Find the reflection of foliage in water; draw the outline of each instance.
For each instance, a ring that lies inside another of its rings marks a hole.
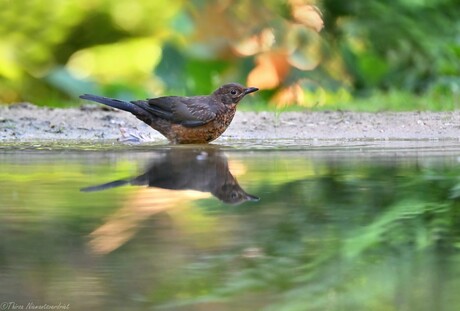
[[[35,297],[60,300],[81,309],[106,309],[109,304],[115,310],[155,307],[188,308],[196,304],[205,309],[218,310],[220,304],[231,309],[306,310],[342,309],[381,310],[438,310],[458,307],[460,228],[459,219],[460,171],[455,160],[442,162],[376,159],[371,162],[359,159],[336,162],[299,156],[291,157],[286,153],[270,153],[238,159],[238,153],[229,154],[232,174],[247,172],[239,182],[261,197],[260,203],[233,207],[217,204],[217,199],[181,200],[178,193],[176,207],[148,218],[141,218],[149,212],[145,207],[132,216],[142,219],[131,239],[110,254],[93,256],[88,247],[89,235],[122,207],[133,210],[126,197],[140,194],[138,188],[122,188],[90,195],[78,193],[78,189],[89,184],[123,178],[137,173],[132,161],[114,159],[115,155],[101,152],[73,157],[66,152],[57,157],[43,156],[40,163],[32,154],[21,154],[8,162],[3,154],[0,175],[0,230],[4,237],[0,243],[0,274],[4,285],[0,286],[0,296],[22,301]]]
[[[249,248],[236,250],[215,257],[206,265],[187,267],[186,271],[199,269],[198,275],[215,275],[216,271],[226,271],[219,273],[220,283],[212,282],[195,292],[211,293],[199,295],[198,301],[218,301],[250,293],[264,297],[269,292],[270,310],[318,310],[342,308],[349,309],[376,310],[385,305],[422,309],[445,305],[450,298],[454,298],[454,287],[442,285],[447,275],[456,272],[455,264],[444,259],[444,255],[458,252],[460,245],[459,200],[459,171],[449,167],[415,168],[402,164],[363,167],[326,165],[327,173],[316,178],[291,182],[263,197],[264,207],[244,220],[251,221],[257,220],[246,236],[244,243]],[[444,295],[438,294],[436,289],[441,286],[445,288]],[[261,185],[260,192],[271,186]],[[199,279],[192,282],[200,284]]]

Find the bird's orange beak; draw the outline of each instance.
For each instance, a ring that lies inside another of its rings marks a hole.
[[[249,87],[245,89],[244,94],[245,95],[258,91],[259,89],[255,87]]]

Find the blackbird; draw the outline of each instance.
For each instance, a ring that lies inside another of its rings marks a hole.
[[[208,143],[219,137],[227,128],[233,119],[237,104],[248,94],[259,90],[255,87],[245,87],[236,83],[230,83],[222,86],[216,90],[211,95],[205,96],[182,97],[180,96],[168,96],[148,99],[144,100],[126,101],[88,94],[81,95],[80,98],[97,102],[119,109],[130,112],[138,118],[162,134],[173,144],[194,144]]]
[[[227,159],[223,152],[218,149],[207,147],[178,149],[174,148],[165,151],[155,152],[152,160],[147,171],[136,177],[113,181],[99,185],[82,188],[81,191],[86,192],[100,191],[125,185],[144,186],[175,190],[195,190],[204,192],[208,192],[223,202],[230,204],[240,204],[247,201],[259,201],[258,197],[245,192],[230,171]]]

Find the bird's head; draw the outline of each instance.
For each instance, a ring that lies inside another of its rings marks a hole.
[[[226,84],[217,89],[213,94],[220,101],[226,105],[235,105],[239,103],[244,97],[246,95],[259,90],[258,88],[254,87],[245,87],[239,84],[235,83],[229,83],[231,84]]]
[[[210,192],[214,195],[220,200],[226,203],[236,205],[249,201],[257,202],[261,199],[257,196],[246,193],[238,184],[237,181],[233,179],[233,176],[231,176],[232,180],[222,185]]]

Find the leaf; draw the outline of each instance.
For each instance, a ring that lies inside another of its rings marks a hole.
[[[238,54],[242,56],[250,56],[264,51],[268,51],[275,43],[275,36],[273,30],[274,29],[266,28],[259,33],[243,40],[235,43],[233,46],[233,50]]]
[[[288,55],[286,51],[282,50],[281,51],[271,52],[266,53],[259,55],[256,59],[257,66],[250,72],[247,81],[248,85],[255,85],[261,89],[272,89],[278,87],[288,74],[290,70],[290,66],[288,60]]]
[[[295,21],[319,33],[324,26],[324,24],[320,10],[316,6],[302,3],[304,1],[292,0],[290,1],[292,8],[292,15]]]

